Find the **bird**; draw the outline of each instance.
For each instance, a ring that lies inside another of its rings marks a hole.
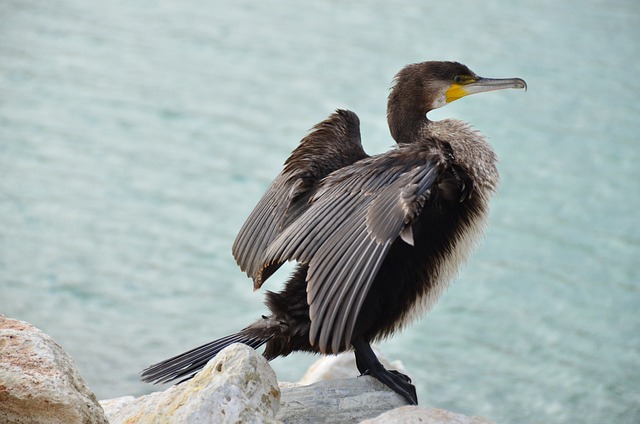
[[[416,389],[409,377],[395,370],[387,370],[373,352],[371,344],[386,339],[420,317],[433,306],[478,243],[487,224],[490,200],[499,184],[496,155],[482,134],[463,121],[452,119],[433,121],[426,116],[429,112],[471,94],[506,89],[528,89],[522,78],[482,78],[461,63],[449,61],[428,61],[406,65],[395,75],[387,102],[387,121],[395,146],[385,153],[369,156],[362,148],[359,117],[353,112],[341,108],[312,128],[295,149],[246,220],[233,243],[232,252],[240,268],[252,279],[256,290],[287,261],[297,264],[280,292],[267,291],[265,303],[270,312],[238,332],[211,342],[148,367],[141,374],[143,381],[158,383],[189,380],[222,349],[234,343],[243,343],[255,349],[265,346],[263,355],[269,360],[298,351],[329,355],[353,350],[359,374],[372,376],[400,395],[410,404],[418,404]]]

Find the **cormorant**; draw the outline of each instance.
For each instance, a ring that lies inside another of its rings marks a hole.
[[[483,136],[465,123],[457,120],[429,121],[427,112],[470,94],[510,88],[526,88],[526,82],[520,78],[502,79],[481,78],[464,65],[456,62],[424,62],[406,66],[398,72],[388,99],[387,121],[397,147],[383,154],[368,157],[361,145],[358,116],[349,110],[339,110],[313,128],[294,151],[240,230],[232,249],[240,268],[252,278],[256,290],[286,261],[296,261],[298,265],[280,293],[266,292],[266,303],[271,312],[237,333],[214,341],[149,367],[142,372],[142,380],[157,383],[190,378],[224,347],[237,342],[256,348],[266,344],[264,355],[268,360],[297,351],[331,354],[354,350],[359,373],[371,375],[401,395],[411,404],[418,404],[415,388],[406,375],[383,368],[369,344],[390,336],[429,309],[454,277],[486,226],[489,199],[499,183],[495,154]]]

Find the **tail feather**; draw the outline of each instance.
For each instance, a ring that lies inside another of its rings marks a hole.
[[[141,372],[141,377],[143,381],[156,384],[169,382],[180,379],[179,383],[190,379],[207,364],[208,361],[214,357],[224,348],[234,343],[242,343],[256,349],[266,343],[270,338],[262,338],[249,334],[246,329],[239,332],[213,341],[173,357],[150,366]]]

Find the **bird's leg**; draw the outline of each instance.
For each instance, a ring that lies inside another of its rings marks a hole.
[[[395,370],[387,370],[379,361],[375,355],[369,343],[364,338],[358,338],[351,342],[355,350],[355,357],[358,370],[364,375],[370,375],[372,376],[405,398],[411,405],[418,405],[416,390],[409,377]]]

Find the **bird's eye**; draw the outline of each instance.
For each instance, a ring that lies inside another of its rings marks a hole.
[[[463,77],[460,75],[456,75],[453,80],[455,84],[461,84],[463,81]]]

